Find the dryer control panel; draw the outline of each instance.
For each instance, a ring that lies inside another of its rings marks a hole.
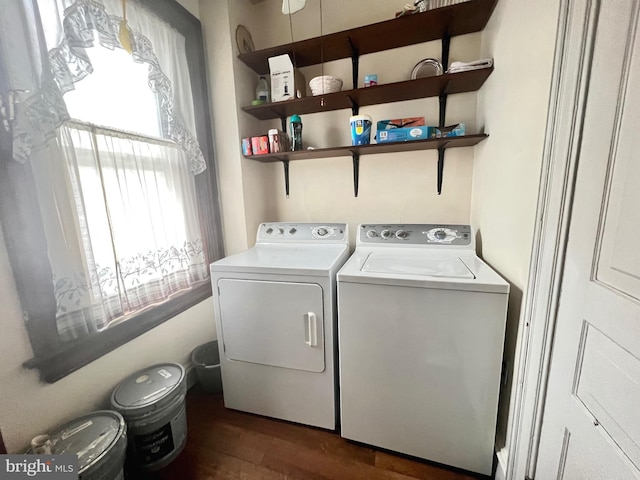
[[[256,243],[313,243],[317,242],[324,243],[348,243],[348,233],[347,224],[339,223],[300,223],[278,222],[272,222],[270,223],[261,223],[258,229]]]
[[[396,246],[404,245],[415,246],[451,246],[475,249],[475,244],[470,225],[423,224],[361,224],[358,230],[357,245],[381,245],[386,244]]]

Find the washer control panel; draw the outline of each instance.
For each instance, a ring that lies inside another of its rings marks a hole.
[[[260,224],[257,235],[257,243],[272,243],[276,242],[280,243],[293,242],[291,243],[310,242],[345,243],[348,241],[348,232],[346,224],[336,223],[325,223],[321,224],[311,223],[301,223],[274,222]]]
[[[420,245],[472,247],[473,241],[471,227],[467,225],[421,224],[362,224],[359,228],[357,243],[379,245],[383,244],[400,245]]]

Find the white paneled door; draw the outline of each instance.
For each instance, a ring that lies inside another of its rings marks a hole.
[[[640,35],[638,31],[639,0],[592,1],[596,13],[595,44],[582,134],[576,131],[575,140],[581,143],[569,234],[545,406],[535,479],[640,479]]]

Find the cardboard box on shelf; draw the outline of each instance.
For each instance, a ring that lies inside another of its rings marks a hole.
[[[377,133],[376,138],[378,143],[400,142],[433,138],[443,138],[464,136],[466,132],[465,123],[460,123],[445,127],[425,126],[420,125],[418,126],[396,127],[396,125],[408,124],[403,122],[414,120],[421,120],[417,117],[413,119],[407,119],[385,120],[377,122]]]
[[[409,117],[407,118],[398,119],[382,120],[378,121],[376,125],[378,131],[383,130],[387,130],[399,128],[405,128],[417,126],[425,126],[425,117]]]
[[[252,151],[254,155],[269,154],[269,143],[268,136],[259,136],[257,137],[251,137]]]
[[[282,131],[278,129],[271,129],[268,131],[269,145],[269,149],[271,153],[277,153],[287,151],[290,149],[288,136]]]
[[[455,137],[464,136],[466,133],[466,128],[464,123],[461,123],[453,125],[436,129],[436,138]]]
[[[418,126],[404,128],[378,129],[377,134],[377,143],[405,142],[406,141],[420,140],[432,138],[434,127]]]
[[[271,87],[271,102],[277,102],[297,98],[297,92],[299,91],[302,97],[306,96],[306,80],[302,73],[295,69],[288,54],[268,58],[270,71]]]

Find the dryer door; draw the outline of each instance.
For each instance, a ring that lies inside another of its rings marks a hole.
[[[226,357],[230,360],[255,363],[264,365],[315,372],[321,372],[325,370],[324,340],[323,290],[318,284],[232,279],[219,279],[218,286],[222,331],[220,336],[223,340]]]

